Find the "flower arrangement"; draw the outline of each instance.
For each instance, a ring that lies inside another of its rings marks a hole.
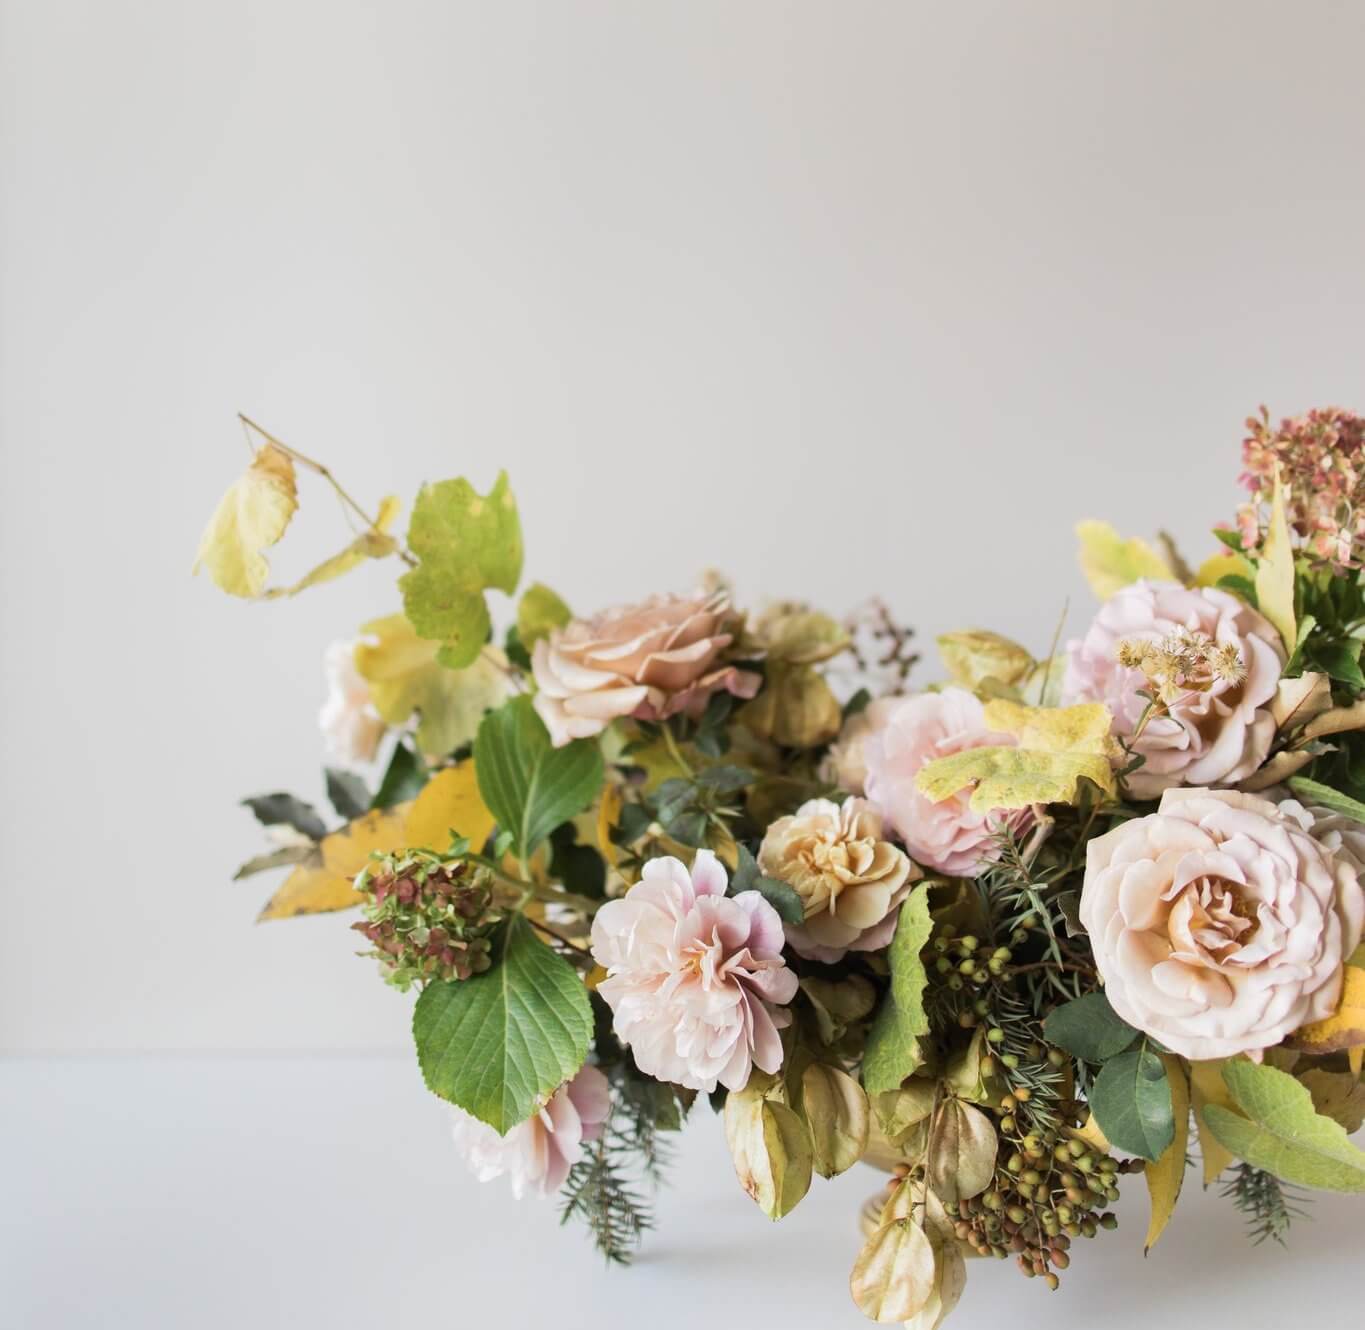
[[[237,876],[287,869],[262,918],[354,909],[355,929],[386,983],[416,997],[411,1028],[425,1084],[451,1106],[454,1142],[478,1176],[560,1199],[610,1259],[623,1260],[651,1220],[648,1192],[668,1162],[668,1134],[706,1104],[721,1116],[740,1185],[772,1220],[789,1213],[813,1184],[869,1159],[890,1172],[849,1280],[854,1301],[872,1321],[936,1327],[960,1297],[968,1255],[999,1257],[1055,1290],[1079,1240],[1115,1228],[1120,1176],[1142,1172],[1151,1201],[1144,1246],[1156,1244],[1177,1205],[1192,1150],[1205,1187],[1219,1179],[1258,1237],[1283,1240],[1303,1188],[1365,1193],[1365,1154],[1347,1138],[1365,1120],[1365,890],[1365,543],[1365,420],[1329,409],[1273,426],[1265,412],[1247,423],[1245,503],[1202,565],[1093,521],[1079,526],[1082,566],[1101,603],[1080,637],[1041,653],[982,629],[940,637],[944,681],[912,689],[913,635],[875,602],[842,621],[798,602],[743,614],[724,583],[580,616],[544,584],[521,586],[523,533],[505,474],[483,495],[463,478],[423,486],[401,541],[394,498],[366,511],[320,466],[246,421],[254,455],[205,530],[198,561],[224,592],[253,599],[295,595],[376,558],[397,561],[402,608],[326,652],[326,787],[336,820],[284,792],[245,800],[273,842]],[[269,589],[266,555],[295,515],[300,470],[331,485],[359,526],[344,549],[288,588]],[[495,632],[491,593],[516,599]]]

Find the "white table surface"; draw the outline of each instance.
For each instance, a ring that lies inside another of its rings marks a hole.
[[[552,1205],[513,1201],[503,1181],[479,1185],[453,1154],[443,1107],[424,1091],[413,1063],[396,1057],[189,1057],[16,1059],[0,1062],[4,1122],[0,1211],[0,1324],[9,1329],[259,1330],[542,1325],[560,1330],[612,1327],[866,1327],[846,1293],[847,1272],[858,1243],[855,1211],[880,1179],[865,1168],[815,1187],[800,1207],[779,1225],[770,1224],[737,1188],[717,1121],[703,1105],[684,1134],[672,1184],[659,1198],[659,1226],[630,1270],[606,1269],[577,1228],[560,1229]],[[1247,1245],[1238,1215],[1190,1174],[1189,1192],[1161,1244],[1145,1262],[1140,1250],[1147,1206],[1140,1180],[1129,1181],[1118,1231],[1076,1246],[1074,1263],[1057,1295],[1000,1262],[971,1262],[968,1290],[951,1323],[962,1330],[1032,1327],[1176,1328],[1318,1326],[1339,1330],[1360,1325],[1359,1278],[1365,1197],[1319,1197],[1285,1250]]]

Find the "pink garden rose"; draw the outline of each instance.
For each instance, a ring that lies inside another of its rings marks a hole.
[[[347,766],[362,764],[372,761],[387,726],[372,704],[369,682],[357,671],[354,656],[356,642],[339,640],[328,648],[324,658],[328,694],[319,715],[319,724],[328,752],[334,759]]]
[[[935,803],[917,789],[915,776],[929,761],[973,748],[1016,744],[1015,736],[986,729],[981,701],[960,686],[945,689],[901,699],[879,716],[877,725],[863,741],[867,796],[917,862],[953,876],[974,877],[997,856],[993,840],[1002,828],[1022,829],[1032,820],[1027,810],[973,812],[968,788]]]
[[[725,591],[684,596],[657,596],[641,604],[610,609],[585,620],[575,620],[536,642],[532,670],[538,690],[533,702],[557,747],[602,732],[611,721],[626,716],[658,721],[680,713],[699,717],[711,695],[722,689],[744,698],[753,698],[761,683],[759,675],[720,663],[721,654],[731,645],[738,622]]]
[[[592,955],[609,973],[596,990],[613,1010],[616,1036],[632,1049],[638,1068],[657,1079],[710,1093],[719,1082],[734,1091],[744,1088],[753,1065],[770,1074],[782,1066],[783,1050],[778,1031],[792,1019],[784,1006],[794,998],[799,982],[782,957],[783,925],[775,910],[755,891],[727,897],[727,872],[711,851],[698,850],[691,871],[676,857],[655,858],[645,865],[641,879],[625,897],[600,907],[592,925]]]
[[[1245,676],[1235,682],[1216,678],[1205,687],[1184,692],[1163,714],[1151,719],[1134,746],[1145,758],[1144,765],[1126,779],[1130,792],[1138,799],[1154,799],[1171,786],[1235,784],[1253,774],[1267,757],[1276,726],[1268,706],[1275,695],[1285,655],[1279,634],[1267,620],[1231,594],[1211,588],[1189,589],[1177,583],[1142,580],[1120,589],[1103,605],[1083,638],[1068,643],[1063,704],[1096,701],[1106,704],[1114,717],[1114,734],[1126,737],[1134,732],[1147,702],[1138,691],[1151,686],[1147,676],[1118,662],[1120,643],[1157,643],[1182,633],[1235,649]]]
[[[1343,962],[1360,941],[1365,902],[1355,866],[1343,855],[1336,855],[1269,800],[1240,792],[1173,788],[1164,794],[1157,812],[1127,822],[1090,843],[1079,911],[1112,1007],[1124,1020],[1188,1059],[1208,1060],[1269,1049],[1305,1024],[1332,1015],[1340,998]]]
[[[502,1136],[491,1126],[456,1108],[452,1132],[457,1145],[481,1182],[506,1174],[510,1176],[513,1194],[520,1199],[528,1187],[546,1196],[560,1190],[573,1164],[581,1157],[583,1144],[597,1139],[610,1111],[608,1080],[598,1068],[586,1064],[571,1081],[560,1087],[537,1113]]]

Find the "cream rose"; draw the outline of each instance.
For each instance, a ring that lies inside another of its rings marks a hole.
[[[850,797],[842,806],[824,798],[805,802],[794,815],[781,818],[768,827],[757,858],[763,873],[791,885],[802,899],[805,915],[802,925],[785,925],[787,941],[798,954],[817,961],[836,962],[848,951],[876,950],[886,946],[895,930],[897,908],[908,893],[912,880],[921,876],[904,852],[883,838],[883,818],[863,800]]]
[[[679,713],[698,716],[712,694],[722,689],[744,698],[753,698],[762,681],[758,675],[721,663],[721,655],[733,642],[738,620],[725,591],[684,596],[657,596],[640,604],[607,610],[587,620],[575,620],[535,643],[532,669],[538,691],[533,702],[556,746],[601,733],[612,720],[627,716],[658,721]]]
[[[369,683],[357,670],[354,657],[357,643],[353,641],[337,641],[328,648],[323,663],[329,693],[319,714],[319,723],[329,755],[347,767],[372,762],[387,727],[372,703]]]
[[[1304,1024],[1331,1015],[1340,997],[1343,961],[1360,941],[1365,902],[1355,866],[1343,855],[1335,855],[1268,799],[1231,791],[1173,789],[1166,792],[1156,813],[1127,822],[1089,843],[1079,914],[1090,939],[1109,1002],[1123,1019],[1188,1059],[1206,1060],[1269,1049]]]

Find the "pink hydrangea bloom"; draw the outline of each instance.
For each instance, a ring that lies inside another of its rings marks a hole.
[[[917,789],[916,776],[929,761],[976,747],[1015,745],[1015,737],[986,728],[982,704],[972,693],[959,687],[947,687],[940,691],[906,698],[879,712],[873,730],[862,739],[866,798],[880,813],[917,862],[953,876],[974,876],[996,857],[995,837],[1004,826],[1020,831],[1031,819],[1027,810],[975,812],[970,806],[970,790],[966,789],[935,803]]]
[[[1169,704],[1166,714],[1151,719],[1133,747],[1146,758],[1142,767],[1127,778],[1128,788],[1138,799],[1153,799],[1172,786],[1233,784],[1253,774],[1267,757],[1276,726],[1268,707],[1275,696],[1285,655],[1279,634],[1264,617],[1231,594],[1211,588],[1186,588],[1178,583],[1141,580],[1121,589],[1105,602],[1083,638],[1068,643],[1062,702],[1068,704],[1098,700],[1114,714],[1114,734],[1125,737],[1134,733],[1147,702],[1139,691],[1151,687],[1143,673],[1120,664],[1118,655],[1121,642],[1159,642],[1180,633],[1200,635],[1215,644],[1235,647],[1245,674],[1239,681],[1217,679]]]
[[[515,1197],[521,1198],[528,1188],[548,1196],[563,1186],[571,1166],[581,1158],[583,1143],[596,1140],[611,1110],[607,1078],[595,1066],[585,1065],[571,1081],[560,1087],[537,1113],[502,1136],[492,1127],[455,1108],[452,1132],[458,1148],[481,1182],[508,1174]]]
[[[596,990],[613,1010],[616,1036],[632,1049],[638,1067],[654,1078],[710,1093],[719,1083],[734,1091],[746,1085],[752,1065],[774,1073],[784,1060],[779,1030],[791,1022],[784,1005],[794,998],[799,982],[782,957],[784,930],[778,913],[755,891],[727,898],[728,874],[712,852],[700,849],[690,870],[674,857],[655,858],[645,865],[640,882],[622,899],[609,902],[598,910],[592,928],[592,955],[609,973]]]

